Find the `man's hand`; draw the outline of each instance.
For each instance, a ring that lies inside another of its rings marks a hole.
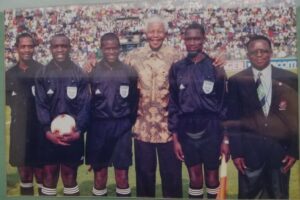
[[[282,161],[283,164],[284,162],[284,165],[281,170],[283,174],[284,173],[287,173],[295,163],[296,161],[297,160],[293,157],[289,155],[286,155]]]
[[[244,158],[240,158],[242,157],[233,159],[234,164],[239,171],[243,174],[245,174],[245,170],[247,167],[245,164],[245,162]]]
[[[67,133],[62,135],[61,141],[66,143],[70,143],[79,139],[80,137],[80,133],[74,128],[72,132],[71,133]]]
[[[62,138],[63,136],[58,133],[58,131],[51,133],[53,132],[47,131],[46,134],[46,138],[52,142],[53,143],[59,145],[66,146],[71,145],[67,143],[63,141],[62,142]]]
[[[226,62],[226,51],[224,50],[219,50],[221,51],[217,51],[215,55],[214,54],[210,55],[213,60],[214,60],[213,65],[219,67],[223,68],[225,66]]]
[[[227,139],[223,139],[220,150],[220,155],[224,155],[225,157],[226,162],[228,162],[229,158],[230,160],[230,155],[229,140]]]
[[[180,161],[184,161],[184,156],[181,145],[178,140],[177,135],[178,134],[173,134],[173,146],[174,152],[178,160],[179,159]]]
[[[83,69],[86,73],[90,73],[95,66],[97,62],[97,60],[95,59],[90,59],[87,61],[88,62],[84,64]]]

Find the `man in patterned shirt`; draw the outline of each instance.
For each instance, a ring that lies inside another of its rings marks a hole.
[[[160,17],[154,16],[146,21],[145,31],[148,43],[144,47],[133,50],[125,57],[125,63],[135,68],[138,74],[138,87],[140,91],[140,99],[137,120],[134,129],[135,164],[136,172],[137,196],[142,197],[155,197],[155,182],[157,155],[158,154],[159,167],[162,184],[162,194],[164,198],[173,197],[182,197],[181,162],[176,157],[173,151],[173,146],[172,137],[168,130],[167,123],[168,83],[168,74],[171,64],[184,56],[172,47],[167,46],[163,43],[166,37],[168,25]]]

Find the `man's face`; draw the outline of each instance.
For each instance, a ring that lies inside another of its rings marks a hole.
[[[205,41],[205,37],[201,32],[200,30],[196,29],[190,29],[186,31],[184,41],[185,41],[186,49],[188,53],[195,53],[195,54],[202,51],[204,42]]]
[[[69,59],[70,48],[70,44],[68,38],[63,36],[57,36],[59,37],[54,37],[51,42],[50,48],[53,58],[56,62],[63,62]]]
[[[105,60],[109,63],[111,64],[116,62],[118,59],[119,54],[119,50],[120,46],[117,40],[105,40],[107,41],[103,41],[101,45],[101,49]]]
[[[19,56],[19,61],[25,63],[26,63],[32,60],[33,58],[34,48],[34,44],[31,38],[29,37],[23,37],[19,39],[19,42],[17,48],[17,52]]]
[[[247,50],[248,50],[247,54],[248,58],[252,65],[252,66],[258,70],[262,70],[268,66],[270,62],[272,55],[272,50],[267,41],[263,40],[256,40],[252,42],[249,45]]]
[[[166,31],[164,27],[164,24],[160,22],[152,22],[154,23],[150,23],[147,28],[146,33],[147,38],[150,48],[155,51],[158,51],[161,47],[165,38],[166,38]]]

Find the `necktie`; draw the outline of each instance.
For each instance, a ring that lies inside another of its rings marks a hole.
[[[262,74],[260,71],[258,74],[258,77],[256,81],[256,86],[258,97],[259,100],[263,111],[265,116],[269,115],[268,114],[267,107],[266,96],[266,92],[261,81],[261,78]]]

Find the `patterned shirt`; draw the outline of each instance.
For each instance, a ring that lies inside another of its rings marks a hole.
[[[171,140],[171,136],[168,130],[167,124],[168,114],[167,110],[168,98],[168,90],[169,86],[168,81],[168,76],[169,70],[172,64],[183,57],[183,54],[171,47],[164,45],[157,51],[152,51],[148,44],[144,47],[142,47],[129,52],[125,59],[125,63],[135,68],[138,74],[138,88],[140,91],[140,96],[137,121],[134,127],[134,137],[139,140],[152,143],[165,143]]]

